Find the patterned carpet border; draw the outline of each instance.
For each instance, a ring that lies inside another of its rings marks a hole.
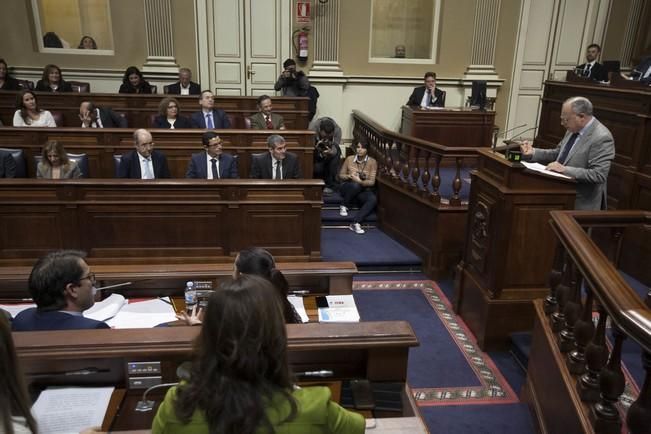
[[[421,290],[435,313],[445,327],[476,376],[482,386],[467,386],[436,388],[411,388],[415,400],[419,406],[468,405],[493,404],[510,404],[519,402],[518,398],[491,358],[478,347],[474,336],[462,320],[456,316],[449,301],[442,291],[434,281],[418,280],[416,281],[356,281],[353,285],[353,290]]]

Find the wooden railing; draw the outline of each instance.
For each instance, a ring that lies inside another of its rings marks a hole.
[[[354,132],[355,137],[364,136],[368,139],[370,146],[370,153],[378,162],[378,176],[399,185],[404,189],[416,193],[436,205],[445,204],[452,206],[458,206],[462,205],[459,193],[462,187],[461,170],[465,159],[475,158],[477,147],[450,147],[404,135],[386,129],[357,110],[353,110]],[[439,189],[441,184],[440,170],[443,159],[453,160],[456,173],[452,182],[452,196],[442,199]]]
[[[379,198],[378,207],[378,221],[382,230],[409,248],[423,260],[422,271],[434,278],[442,278],[451,275],[454,268],[461,258],[466,231],[467,213],[467,203],[461,198],[462,182],[461,175],[464,165],[476,161],[477,147],[449,147],[403,135],[386,129],[356,109],[353,113],[355,137],[366,137],[370,145],[369,153],[378,161],[377,189]],[[441,176],[442,170],[453,167],[454,174],[450,180]],[[442,182],[451,182],[447,186]]]
[[[625,388],[625,379],[621,364],[622,346],[625,339],[631,339],[639,344],[643,351],[642,363],[647,375],[637,399],[629,408],[626,417],[629,432],[633,434],[649,433],[651,425],[651,293],[643,299],[630,287],[618,271],[616,265],[620,254],[625,229],[634,226],[650,226],[651,212],[637,211],[595,212],[551,211],[552,227],[560,241],[550,278],[551,292],[543,303],[552,332],[556,334],[557,349],[565,355],[565,363],[574,384],[575,392],[582,402],[595,433],[621,433],[622,420],[617,404]],[[604,250],[590,237],[593,231],[602,233],[608,230],[611,237]],[[611,349],[606,342],[606,321],[612,323],[614,342]],[[598,320],[595,327],[593,313],[598,312]],[[532,353],[537,351],[535,341]]]

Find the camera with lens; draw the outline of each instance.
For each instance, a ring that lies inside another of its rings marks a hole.
[[[365,173],[364,172],[360,172],[359,171],[358,176],[362,181],[366,180],[367,177]]]
[[[315,146],[317,152],[319,156],[319,157],[324,158],[331,148],[333,144],[332,140],[322,139],[317,142]]]

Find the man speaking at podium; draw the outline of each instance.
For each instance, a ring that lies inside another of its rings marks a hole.
[[[564,174],[577,180],[575,210],[605,210],[607,194],[606,185],[611,163],[615,155],[614,140],[609,130],[593,116],[593,104],[585,97],[573,97],[568,99],[563,103],[560,119],[567,132],[556,148],[552,149],[536,149],[527,141],[521,144],[523,159],[545,164],[549,170]]]

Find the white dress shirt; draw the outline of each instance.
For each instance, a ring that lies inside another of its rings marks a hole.
[[[188,87],[183,87],[182,83],[181,85],[180,83],[180,95],[190,95],[190,85],[186,86]]]
[[[14,115],[13,122],[13,127],[57,127],[53,117],[49,111],[45,110],[41,111],[39,118],[35,120],[33,118],[29,124],[25,123],[20,113],[20,110],[17,110]]]
[[[422,107],[427,107],[430,105],[431,97],[432,95],[428,89],[425,89],[425,91],[422,99],[420,105]]]
[[[155,179],[155,176],[153,167],[153,163],[151,159],[151,156],[150,158],[146,158],[141,155],[138,153],[139,160],[140,164],[141,174],[141,179]],[[147,178],[147,172],[151,174],[151,178]],[[149,168],[149,172],[148,171]]]
[[[272,179],[277,179],[275,178],[276,172],[276,164],[279,163],[280,165],[280,180],[284,179],[283,178],[282,167],[282,160],[279,160],[275,159],[272,155]]]
[[[212,168],[212,164],[211,160],[214,158],[217,159],[216,165],[217,167],[217,173],[219,177],[221,177],[219,164],[219,160],[217,157],[213,157],[207,152],[206,151],[207,161],[207,179],[214,179],[213,177]]]

